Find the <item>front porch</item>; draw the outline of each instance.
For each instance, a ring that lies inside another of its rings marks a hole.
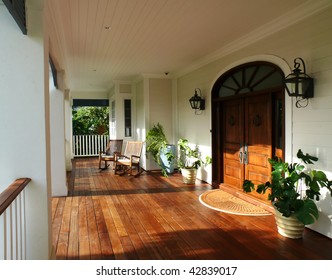
[[[212,210],[202,205],[198,200],[199,195],[212,187],[208,184],[197,181],[195,186],[183,184],[180,174],[175,174],[167,178],[163,177],[158,173],[144,173],[138,178],[114,175],[111,168],[99,173],[97,158],[80,158],[73,161],[73,171],[68,175],[69,189],[69,197],[52,197],[52,207],[53,245],[57,259],[128,259],[132,260],[147,259],[176,259],[320,259],[332,259],[332,240],[309,229],[305,230],[304,238],[300,240],[293,240],[280,236],[277,232],[273,216],[252,217],[226,214]]]

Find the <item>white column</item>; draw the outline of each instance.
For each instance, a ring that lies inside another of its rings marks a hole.
[[[66,160],[65,141],[66,143],[65,134],[65,120],[64,95],[61,91],[57,89],[50,83],[51,90],[50,91],[50,103],[51,137],[51,160],[52,196],[67,196],[66,177]]]
[[[45,77],[45,69],[48,65],[48,57],[44,57],[48,50],[44,51],[44,42],[41,36],[42,32],[37,32],[33,28],[29,28],[28,35],[24,36],[4,5],[0,5],[0,36],[1,40],[0,65],[0,83],[1,87],[0,94],[0,125],[1,129],[0,152],[0,192],[16,179],[22,177],[29,177],[33,179],[26,189],[26,219],[27,223],[26,232],[26,254],[28,259],[48,259],[50,239],[48,230],[49,193],[51,186],[49,178],[49,162],[48,107],[48,71]],[[28,13],[29,23],[42,30],[42,19],[40,10],[27,9]]]
[[[72,161],[73,157],[72,148],[72,134],[73,136],[72,129],[72,106],[70,90],[65,88],[64,93],[64,101],[65,121],[64,119],[65,125],[65,143],[66,163],[66,170],[71,172],[72,168]]]

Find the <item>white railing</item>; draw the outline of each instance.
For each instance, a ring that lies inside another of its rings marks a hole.
[[[109,136],[107,135],[74,135],[73,138],[73,153],[74,157],[99,156],[99,151],[104,151],[106,148],[109,140]]]
[[[18,179],[13,183],[4,191],[0,195],[0,260],[26,260],[26,226],[25,193],[24,189],[31,180],[28,178],[21,178],[23,179]]]

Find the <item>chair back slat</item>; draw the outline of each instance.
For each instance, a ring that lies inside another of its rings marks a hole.
[[[142,173],[140,165],[140,159],[143,145],[143,141],[128,141],[126,144],[125,150],[123,155],[118,157],[116,155],[115,164],[115,173],[116,175],[118,171],[122,171],[121,175],[128,173],[132,175],[133,168],[137,170],[137,174],[136,172],[135,177],[140,175]]]
[[[109,155],[113,155],[115,153],[120,153],[121,155],[122,150],[123,140],[121,139],[112,139],[108,141],[110,142],[109,143],[106,150],[106,154]]]
[[[131,157],[129,156],[134,155],[140,157],[141,155],[142,148],[143,146],[143,142],[139,141],[128,141],[126,145],[125,151],[124,154],[127,157]]]

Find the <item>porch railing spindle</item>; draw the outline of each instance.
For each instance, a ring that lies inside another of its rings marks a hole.
[[[91,146],[91,143],[92,135],[89,135],[88,138],[88,146],[87,144],[89,151],[88,149],[88,154],[89,156],[93,154],[92,150],[93,152],[93,150]]]
[[[73,151],[74,157],[96,156],[98,156],[99,151],[104,150],[105,150],[108,143],[109,136],[107,135],[73,135]]]
[[[18,179],[0,194],[0,260],[19,260],[26,259],[26,227],[25,194],[24,189],[32,179],[26,178],[21,178],[23,179]]]

